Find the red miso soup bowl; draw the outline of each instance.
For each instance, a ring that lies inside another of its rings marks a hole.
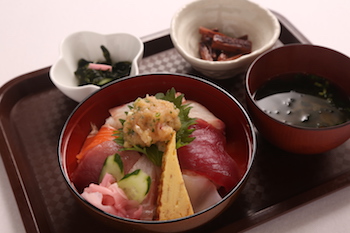
[[[218,86],[206,80],[188,75],[176,74],[157,73],[134,76],[121,79],[107,85],[91,95],[78,105],[67,120],[61,133],[58,150],[60,168],[71,192],[78,202],[101,223],[114,226],[118,231],[135,232],[179,232],[189,230],[204,224],[216,217],[234,201],[244,186],[250,172],[256,151],[256,138],[253,125],[246,112],[239,102],[230,94]],[[207,208],[189,216],[166,221],[152,220],[138,220],[121,217],[102,211],[84,199],[72,181],[72,175],[78,165],[76,158],[87,136],[90,132],[92,123],[100,128],[109,116],[109,109],[135,100],[139,97],[144,98],[147,94],[152,95],[160,92],[164,93],[173,87],[178,92],[184,93],[186,100],[193,100],[199,102],[225,123],[226,149],[236,162],[239,175],[238,183],[223,196],[221,200]]]
[[[278,120],[271,116],[271,112],[262,110],[257,104],[255,97],[255,93],[264,85],[274,77],[286,74],[297,73],[303,73],[310,74],[325,78],[329,82],[337,86],[347,99],[349,99],[350,93],[350,61],[349,57],[331,49],[319,46],[307,44],[293,44],[274,49],[263,54],[254,61],[249,68],[246,77],[246,98],[248,111],[259,133],[274,145],[288,152],[299,154],[316,154],[325,152],[335,148],[342,144],[350,138],[350,120],[335,125],[324,127],[309,127],[297,126]]]

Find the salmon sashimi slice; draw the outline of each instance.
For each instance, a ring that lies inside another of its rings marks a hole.
[[[115,134],[117,130],[113,127],[107,124],[105,124],[97,131],[96,126],[92,126],[92,130],[91,132],[86,139],[79,154],[76,157],[79,163],[86,153],[86,152],[105,141],[111,141],[117,138],[118,137],[113,134]]]

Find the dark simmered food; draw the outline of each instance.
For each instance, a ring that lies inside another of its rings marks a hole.
[[[201,40],[199,44],[199,50],[200,58],[204,60],[213,61],[222,61],[233,60],[245,54],[251,53],[252,49],[252,42],[249,40],[247,35],[237,38],[231,37],[226,35],[222,33],[217,29],[209,29],[204,27],[200,27],[199,32],[201,35]]]

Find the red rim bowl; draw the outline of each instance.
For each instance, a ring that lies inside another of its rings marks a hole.
[[[234,201],[244,185],[252,165],[255,156],[256,148],[256,138],[252,123],[243,107],[235,98],[223,89],[216,85],[203,79],[191,76],[179,74],[163,74],[159,73],[134,76],[121,79],[109,84],[90,96],[78,105],[67,120],[61,133],[58,150],[59,159],[59,163],[61,170],[70,190],[78,201],[92,214],[103,221],[116,227],[120,230],[124,229],[128,231],[175,232],[188,230],[199,226],[209,221],[218,215]],[[113,107],[133,101],[138,97],[143,97],[147,94],[155,94],[159,92],[164,92],[173,87],[178,91],[184,93],[186,99],[194,100],[204,105],[219,118],[225,122],[226,126],[226,131],[227,143],[237,156],[235,159],[241,160],[244,166],[240,168],[242,172],[242,177],[238,185],[225,196],[223,200],[207,209],[188,217],[167,221],[145,221],[126,219],[108,214],[96,208],[82,198],[73,185],[70,180],[71,173],[77,165],[75,158],[91,128],[91,123],[101,126],[109,115],[108,110]]]
[[[256,59],[249,68],[246,77],[246,98],[248,110],[257,129],[266,139],[276,146],[286,151],[299,154],[316,154],[325,152],[334,148],[340,145],[350,138],[350,121],[336,126],[323,128],[307,128],[292,126],[276,120],[267,114],[258,107],[254,99],[254,94],[265,82],[271,78],[281,74],[290,73],[304,72],[324,77],[343,88],[347,95],[350,96],[350,58],[338,52],[331,49],[319,46],[306,44],[293,44],[277,48],[265,53]]]

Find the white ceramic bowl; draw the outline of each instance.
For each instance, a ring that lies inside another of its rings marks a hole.
[[[100,87],[92,84],[83,86],[78,86],[78,81],[74,74],[78,66],[78,61],[82,58],[93,61],[104,60],[103,54],[100,46],[103,45],[109,50],[113,62],[124,61],[128,61],[132,62],[130,76],[137,75],[139,72],[138,66],[143,56],[144,46],[142,42],[138,37],[125,33],[118,33],[106,35],[99,34],[94,32],[83,31],[74,33],[65,38],[62,43],[60,49],[60,56],[56,63],[50,68],[50,77],[55,86],[67,96],[75,101],[80,102],[94,92],[100,89]]]
[[[280,25],[277,19],[273,13],[257,4],[247,0],[197,0],[186,5],[182,8],[173,16],[170,33],[173,44],[182,57],[193,66],[192,67],[206,76],[211,78],[220,79],[224,79],[232,77],[246,70],[253,60],[261,54],[274,46],[280,34]],[[199,54],[199,44],[201,36],[198,31],[200,26],[206,27],[210,29],[214,28],[218,28],[221,32],[230,36],[237,37],[247,35],[252,42],[252,53],[244,55],[237,59],[229,61],[208,61],[200,59]]]

